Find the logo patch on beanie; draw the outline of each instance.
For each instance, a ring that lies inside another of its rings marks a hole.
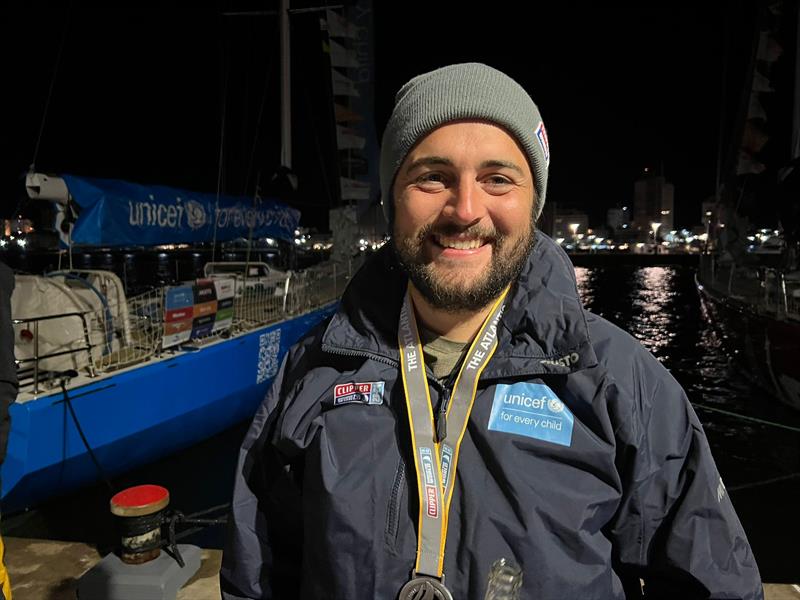
[[[550,156],[549,145],[547,133],[543,123],[541,120],[536,130],[536,137],[539,142],[543,152],[546,164],[549,168]]]

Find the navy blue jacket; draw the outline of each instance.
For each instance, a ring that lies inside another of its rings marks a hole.
[[[606,600],[643,597],[654,598],[761,599],[763,594],[756,562],[712,458],[704,432],[681,387],[650,353],[626,333],[581,307],[569,258],[547,237],[538,233],[537,245],[511,293],[498,335],[499,347],[483,373],[460,453],[445,552],[446,583],[456,600],[483,599],[491,562],[503,557],[519,563],[525,575],[521,598],[540,600]],[[381,251],[356,274],[333,318],[291,349],[241,448],[232,513],[220,577],[223,599],[284,598],[361,600],[394,599],[411,574],[415,561],[419,504],[402,382],[398,369],[397,320],[407,281],[388,251]],[[489,427],[492,410],[509,390],[543,389],[546,385],[574,418],[570,437],[558,442]],[[348,390],[339,384],[384,382],[380,401],[335,403]],[[429,374],[433,403],[442,392],[441,385]]]

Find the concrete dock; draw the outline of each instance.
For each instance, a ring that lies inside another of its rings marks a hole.
[[[78,578],[102,558],[92,545],[75,542],[65,542],[11,537],[4,539],[6,550],[6,564],[10,575],[14,600],[75,600]],[[201,568],[178,593],[177,600],[220,600],[218,573],[221,561],[221,550],[203,550]],[[800,600],[800,585],[775,584],[765,583],[766,600]]]
[[[4,539],[6,552],[5,561],[11,580],[14,600],[75,600],[78,578],[103,558],[92,545],[75,542],[65,542],[11,537]],[[177,600],[220,600],[218,577],[222,554],[220,550],[203,550],[201,568],[178,593]]]

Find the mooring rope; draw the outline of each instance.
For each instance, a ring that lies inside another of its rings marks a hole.
[[[727,487],[728,492],[732,492],[752,488],[793,479],[800,477],[800,473],[794,473],[771,478],[755,482],[737,485],[738,486]]]
[[[227,503],[188,515],[184,515],[181,511],[174,510],[162,516],[162,526],[167,525],[167,537],[163,540],[161,545],[174,557],[180,567],[184,567],[185,564],[177,543],[181,539],[200,531],[205,527],[217,525],[221,525],[227,523],[227,515],[219,518],[197,518],[208,513],[224,510],[227,512],[231,503]],[[193,528],[177,533],[176,528],[177,524],[186,525],[196,525]]]
[[[117,491],[101,465],[86,437],[75,412],[71,399],[68,395],[66,387],[67,377],[61,376],[60,384],[63,395],[64,401],[71,415],[76,428],[83,443],[101,479],[105,484],[112,495]]]
[[[709,411],[723,414],[743,420],[780,428],[800,433],[800,427],[796,427],[775,422],[748,416],[733,412],[693,402],[692,405],[698,408]]]

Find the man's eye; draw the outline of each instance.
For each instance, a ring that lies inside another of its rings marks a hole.
[[[416,180],[421,183],[444,183],[444,176],[440,173],[427,173],[420,175]]]
[[[506,177],[501,175],[494,175],[487,178],[486,180],[489,184],[496,185],[500,185],[511,184],[510,180]]]
[[[415,183],[421,190],[430,192],[439,191],[445,188],[446,184],[446,178],[444,174],[436,172],[429,172],[421,175],[416,178]]]

